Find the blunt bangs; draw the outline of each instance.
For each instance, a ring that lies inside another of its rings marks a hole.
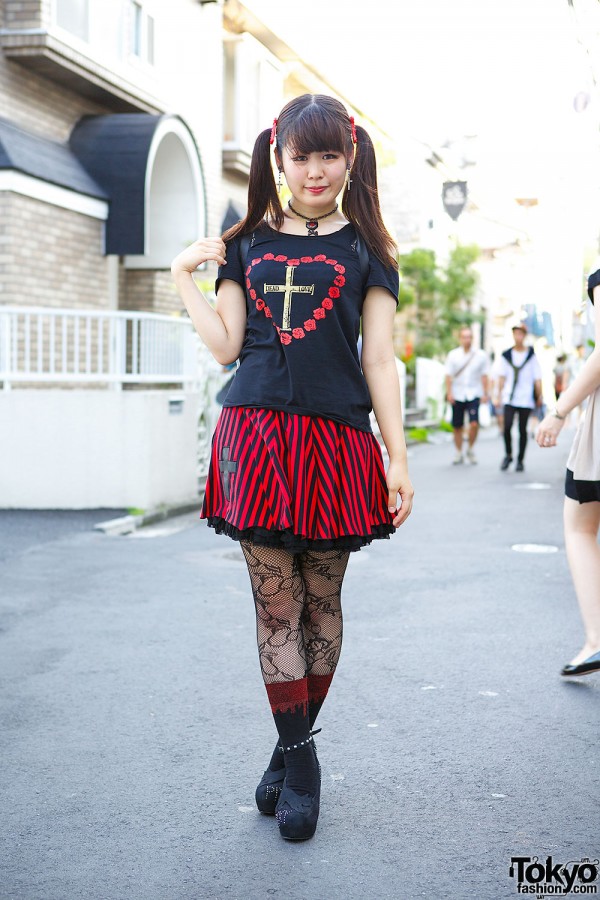
[[[307,155],[312,152],[333,151],[347,156],[351,148],[351,138],[349,132],[339,114],[314,103],[304,109],[287,128],[283,129],[282,143],[292,155],[299,154]]]

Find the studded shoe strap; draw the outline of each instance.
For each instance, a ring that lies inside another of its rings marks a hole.
[[[308,738],[302,741],[292,745],[286,747],[279,745],[279,749],[284,753],[301,747],[313,742],[312,740],[313,736],[321,732],[321,728],[315,730],[310,732]]]

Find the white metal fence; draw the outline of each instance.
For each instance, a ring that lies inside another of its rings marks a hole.
[[[119,389],[126,384],[166,386],[190,390],[198,394],[197,444],[196,449],[199,485],[202,486],[208,469],[212,436],[221,407],[216,401],[216,394],[230,375],[214,359],[195,331],[189,319],[143,312],[119,311],[108,312],[30,307],[0,306],[0,381],[6,391],[16,384],[31,386],[53,385],[57,387],[96,385]]]
[[[52,383],[107,384],[119,389],[124,384],[170,384],[193,385],[199,378],[198,355],[198,338],[189,319],[143,312],[121,311],[94,311],[32,307],[0,306],[0,380],[6,390],[16,383]]]

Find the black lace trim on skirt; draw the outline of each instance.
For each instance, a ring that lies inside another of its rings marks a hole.
[[[387,539],[396,531],[392,524],[382,524],[374,526],[370,535],[346,535],[329,539],[313,539],[294,534],[290,530],[282,531],[269,530],[258,526],[240,530],[222,518],[209,516],[206,523],[219,534],[224,534],[237,541],[249,541],[256,544],[284,549],[293,554],[303,552],[307,550],[322,551],[333,549],[352,551],[358,551],[363,547],[368,545],[375,539]]]

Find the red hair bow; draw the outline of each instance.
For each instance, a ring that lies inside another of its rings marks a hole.
[[[357,137],[354,117],[350,116],[349,118],[351,126],[351,132],[353,144],[357,145]]]
[[[273,145],[276,141],[277,122],[278,122],[277,118],[276,117],[273,121],[270,138],[270,144]]]

